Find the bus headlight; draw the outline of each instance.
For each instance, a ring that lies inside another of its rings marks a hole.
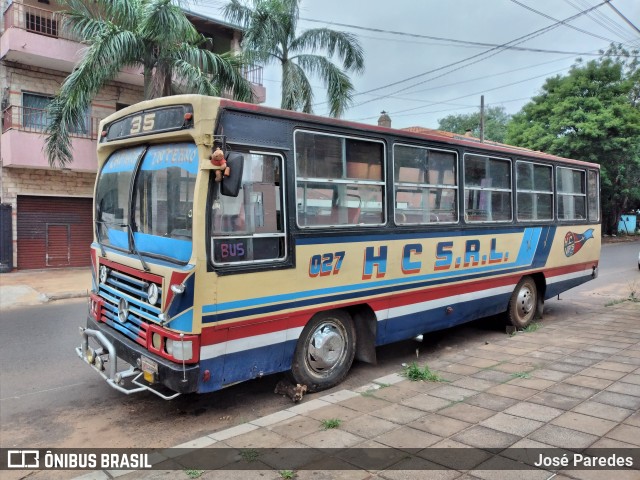
[[[157,350],[160,350],[162,341],[162,336],[159,334],[153,331],[152,336],[152,343],[153,347]]]
[[[159,296],[159,291],[157,286],[155,283],[151,283],[148,287],[147,292],[147,296],[148,300],[151,305],[155,305],[157,303]]]
[[[193,342],[189,340],[190,341],[184,341],[168,339],[166,341],[166,349],[167,353],[177,360],[182,360],[187,361],[193,359]]]

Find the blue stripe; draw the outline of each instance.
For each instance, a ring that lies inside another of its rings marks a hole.
[[[553,235],[548,243],[549,247],[545,250],[539,248],[543,228],[531,228],[526,230],[515,262],[509,263],[507,268],[504,264],[487,265],[462,271],[456,270],[395,279],[375,281],[366,284],[365,290],[362,283],[321,289],[248,299],[202,306],[203,324],[246,316],[272,313],[288,309],[305,307],[411,289],[420,288],[482,278],[495,273],[513,273],[530,268],[535,258],[545,264]],[[223,310],[241,310],[227,312]]]

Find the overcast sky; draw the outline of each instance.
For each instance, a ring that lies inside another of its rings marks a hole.
[[[485,97],[485,106],[503,106],[509,114],[517,113],[541,88],[546,78],[566,73],[578,57],[588,60],[612,42],[622,43],[626,48],[640,48],[640,22],[640,0],[611,0],[612,4],[632,25],[605,3],[574,19],[568,19],[604,2],[597,0],[302,0],[299,29],[325,27],[357,34],[365,54],[365,74],[351,77],[355,87],[354,103],[343,118],[367,123],[376,123],[381,111],[388,111],[394,128],[402,128],[417,125],[436,129],[439,119],[452,114],[468,114],[479,108],[481,94]],[[264,82],[267,92],[266,106],[280,105],[280,72],[272,67],[264,70]],[[209,16],[220,18],[220,9],[225,0],[200,0],[193,9]],[[327,114],[322,85],[314,80],[314,114]],[[526,50],[494,48],[506,44]],[[485,46],[471,45],[465,42],[489,44]]]

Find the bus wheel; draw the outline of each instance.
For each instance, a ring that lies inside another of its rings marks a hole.
[[[309,391],[316,391],[330,388],[341,382],[347,374],[352,364],[355,353],[355,330],[350,317],[346,312],[339,310],[333,310],[318,314],[306,325],[298,341],[291,367],[291,373],[295,382],[307,386]]]
[[[535,282],[531,277],[525,277],[520,280],[510,298],[508,309],[508,317],[511,324],[518,328],[524,328],[530,324],[535,317],[538,304],[537,289]]]

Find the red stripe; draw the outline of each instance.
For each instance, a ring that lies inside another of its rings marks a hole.
[[[144,272],[106,259],[100,259],[100,263],[105,265],[115,270],[123,272],[135,277],[141,279],[151,282],[162,284],[163,278],[157,275]]]

